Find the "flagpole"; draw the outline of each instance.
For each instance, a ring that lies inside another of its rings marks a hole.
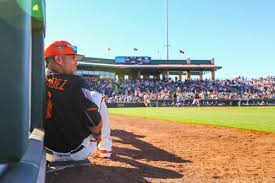
[[[165,12],[166,26],[165,25],[166,29],[166,48],[167,62],[169,59],[169,49],[168,34],[168,0],[165,0]]]

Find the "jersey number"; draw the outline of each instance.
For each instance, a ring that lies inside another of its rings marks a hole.
[[[50,91],[49,90],[47,94],[48,96],[47,107],[46,112],[46,116],[45,116],[47,120],[52,118],[52,99],[51,98],[52,96]]]

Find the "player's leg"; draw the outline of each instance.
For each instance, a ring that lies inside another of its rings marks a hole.
[[[73,161],[77,161],[86,159],[90,156],[94,154],[97,150],[97,143],[95,138],[91,135],[90,136],[86,138],[83,142],[80,147],[82,148],[82,149],[75,153],[73,153],[72,152],[71,157]]]
[[[102,115],[102,120],[103,124],[101,134],[101,140],[99,144],[98,143],[98,148],[100,151],[100,156],[104,158],[108,158],[111,156],[112,146],[111,131],[110,126],[110,122],[108,109],[106,103],[103,101],[102,100],[100,111],[101,117]]]
[[[54,162],[73,161],[78,161],[86,159],[91,155],[95,153],[97,149],[97,144],[96,139],[92,136],[90,135],[89,137],[85,138],[79,147],[72,151],[67,153],[56,152],[51,150],[47,148],[45,148],[46,152],[46,160],[49,162]]]
[[[96,92],[92,91],[91,94],[93,102],[95,102],[99,109],[102,119],[102,125],[103,123],[101,134],[101,141],[98,145],[98,149],[100,150],[100,156],[103,157],[109,158],[111,156],[112,146],[111,131],[110,127],[110,123],[109,114],[107,106],[102,97],[102,95]]]

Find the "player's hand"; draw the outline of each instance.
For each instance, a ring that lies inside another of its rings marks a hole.
[[[102,125],[102,121],[100,121],[100,122],[97,126],[93,127],[89,127],[89,129],[91,132],[91,133],[96,139],[98,143],[101,141],[101,135]]]
[[[96,139],[97,144],[99,144],[100,143],[102,139],[101,138],[101,134],[95,137]]]

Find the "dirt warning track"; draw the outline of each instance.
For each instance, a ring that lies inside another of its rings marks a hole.
[[[266,133],[202,125],[182,124],[171,122],[134,117],[116,116],[111,116],[111,123],[113,142],[113,155],[111,159],[103,159],[99,158],[95,155],[89,158],[91,164],[88,165],[76,166],[59,171],[47,174],[46,182],[51,183],[56,182],[60,183],[81,182],[85,183],[91,182],[95,183],[112,182],[170,182],[240,182],[275,182],[275,134]]]

